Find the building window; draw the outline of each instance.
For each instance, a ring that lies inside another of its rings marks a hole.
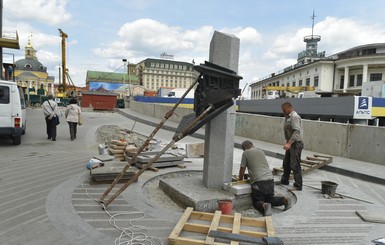
[[[310,86],[310,78],[306,78],[306,86]]]
[[[363,76],[363,74],[357,74],[357,82],[356,86],[362,86]]]
[[[159,63],[156,63],[155,67],[156,66],[158,69],[159,67]]]
[[[299,86],[302,86],[302,80],[299,80]]]
[[[292,83],[293,88],[295,85],[296,87],[296,84],[294,80]]]
[[[151,63],[151,67],[155,67],[155,65],[152,61]]]
[[[161,68],[164,68],[164,64],[162,62],[160,65]]]
[[[354,87],[355,81],[355,75],[350,75],[349,80],[349,87]]]
[[[319,76],[315,76],[314,79],[314,87],[318,87],[319,85]]]
[[[382,73],[374,73],[370,74],[370,81],[381,81],[382,79]]]
[[[340,80],[340,87],[338,88],[343,89],[344,87],[344,75],[341,75]]]

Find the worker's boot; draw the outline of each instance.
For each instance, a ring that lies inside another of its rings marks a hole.
[[[264,216],[270,216],[272,215],[271,204],[269,203],[264,203],[263,206],[264,212]]]
[[[291,206],[290,199],[286,197],[283,197],[284,209],[284,211],[288,210],[290,207]]]

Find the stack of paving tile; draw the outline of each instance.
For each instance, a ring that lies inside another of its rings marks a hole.
[[[111,142],[109,145],[108,151],[110,155],[114,156],[116,160],[124,161],[125,159],[125,157],[124,152],[128,144],[129,143],[117,140],[111,140]]]
[[[172,167],[181,165],[184,163],[183,160],[185,156],[183,155],[171,153],[164,153],[164,154],[160,156],[158,160],[152,164],[153,169],[154,168],[165,167]],[[147,152],[142,152],[139,156],[138,154],[136,162],[135,164],[138,168],[142,168],[154,158],[159,152],[160,151],[149,151]],[[131,154],[127,154],[129,160],[133,155],[132,152]]]
[[[111,181],[115,179],[117,175],[121,173],[121,172],[125,166],[125,163],[120,161],[106,161],[108,162],[104,162],[104,166],[102,167],[98,167],[94,169],[91,170],[90,173],[92,177],[95,181]],[[137,169],[133,168],[135,167],[130,167],[127,172],[123,175],[122,180],[128,180],[132,178],[135,174]]]

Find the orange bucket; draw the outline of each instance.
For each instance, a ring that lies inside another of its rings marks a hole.
[[[218,208],[221,212],[222,210],[222,214],[227,214],[231,215],[232,213],[232,207],[233,209],[232,201],[230,200],[219,200],[218,203]]]

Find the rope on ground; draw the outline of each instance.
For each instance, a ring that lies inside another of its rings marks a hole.
[[[133,222],[142,220],[146,217],[145,213],[141,212],[125,212],[114,214],[109,213],[105,207],[102,203],[103,209],[109,217],[109,224],[113,227],[122,232],[120,234],[115,240],[115,245],[153,245],[158,244],[163,245],[162,240],[156,237],[149,236],[143,232],[136,232],[132,229],[147,230],[146,226],[134,224]],[[132,216],[139,215],[139,217],[133,218],[128,218],[128,222],[130,226],[126,227],[120,226],[117,223],[117,217],[122,216]],[[81,187],[85,192],[86,195],[97,203],[100,204],[99,200],[95,199],[89,194],[87,189],[84,187],[85,175],[88,169],[85,169],[82,174],[79,178],[81,182]]]

